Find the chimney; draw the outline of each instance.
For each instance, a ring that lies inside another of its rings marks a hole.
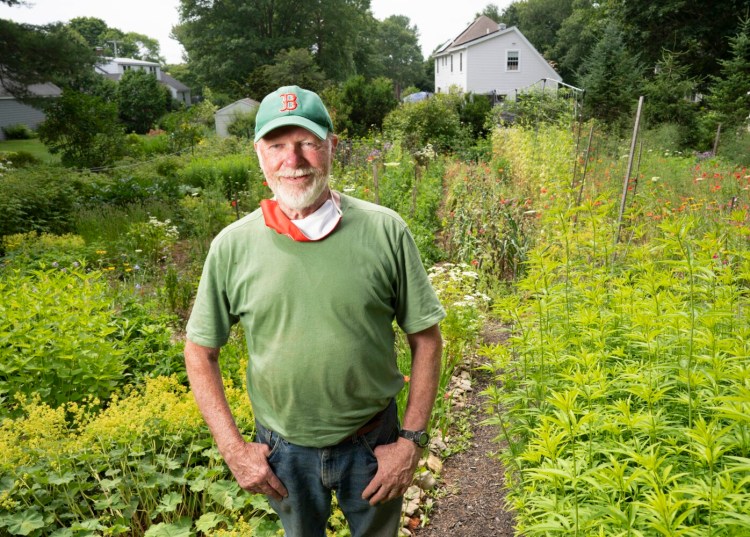
[[[506,24],[504,23],[500,23],[498,27],[501,31],[506,29]]]

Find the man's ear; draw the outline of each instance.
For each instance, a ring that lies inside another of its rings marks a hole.
[[[337,145],[339,140],[337,135],[333,134],[331,138],[331,145],[332,143],[331,149],[332,153],[335,152]]]

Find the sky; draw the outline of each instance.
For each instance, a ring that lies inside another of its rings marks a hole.
[[[144,34],[159,41],[161,53],[170,64],[182,62],[183,49],[178,42],[170,38],[171,28],[178,23],[178,10],[179,0],[26,0],[28,5],[11,7],[0,3],[0,18],[39,25],[55,22],[66,22],[75,17],[96,17],[104,20],[109,27],[117,28],[125,32],[134,32]],[[408,17],[412,25],[418,28],[422,53],[426,57],[439,45],[458,36],[474,19],[474,15],[484,9],[488,4],[493,3],[503,10],[512,0],[462,0],[458,2],[441,2],[437,0],[371,0],[371,10],[376,19],[382,20],[391,15],[403,15]],[[439,4],[451,6],[443,9]]]

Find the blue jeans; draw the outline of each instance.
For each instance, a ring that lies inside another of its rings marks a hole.
[[[331,510],[332,490],[336,493],[337,501],[347,520],[353,537],[395,537],[400,527],[402,497],[373,507],[360,496],[377,471],[377,462],[373,450],[380,445],[395,442],[398,437],[398,421],[395,401],[384,412],[381,424],[368,433],[346,439],[338,445],[322,448],[314,448],[295,445],[288,442],[256,421],[256,441],[264,443],[271,448],[268,461],[273,471],[288,490],[289,495],[280,501],[269,498],[269,502],[279,516],[288,537],[325,537],[325,530]]]

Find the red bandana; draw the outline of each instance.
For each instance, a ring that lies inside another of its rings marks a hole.
[[[338,222],[330,232],[320,238],[314,239],[308,238],[284,213],[279,206],[276,200],[263,199],[260,203],[261,208],[266,226],[274,230],[280,234],[285,235],[298,242],[313,242],[321,240],[329,236],[337,226]]]

